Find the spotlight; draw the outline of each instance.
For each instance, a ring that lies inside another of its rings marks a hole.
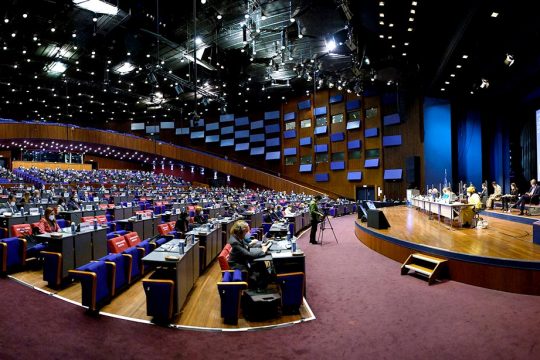
[[[514,61],[514,56],[509,54],[506,54],[506,57],[504,61],[504,64],[508,66],[512,66],[515,60]]]
[[[334,38],[331,38],[326,41],[326,51],[328,52],[332,52],[336,47],[336,43]]]
[[[490,84],[488,80],[486,79],[481,79],[481,81],[480,88],[485,89],[489,88]]]

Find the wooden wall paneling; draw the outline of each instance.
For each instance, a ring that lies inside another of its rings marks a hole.
[[[363,110],[362,112],[364,125],[362,132],[366,129],[375,127],[379,129],[379,136],[372,138],[364,138],[364,145],[363,143],[364,151],[364,161],[366,158],[366,149],[380,149],[380,161],[379,168],[373,169],[364,169],[364,174],[362,184],[375,186],[376,195],[377,197],[377,188],[381,187],[384,193],[383,178],[383,171],[384,167],[381,131],[382,118],[380,108],[380,101],[379,97],[365,97],[363,103]],[[368,119],[366,115],[366,109],[370,108],[377,108],[378,110],[376,116]]]
[[[61,163],[57,162],[45,162],[23,161],[19,161],[17,160],[12,162],[13,168],[17,168],[22,167],[29,168],[34,167],[40,169],[53,169],[74,170],[92,170],[92,164]]]
[[[407,157],[414,156],[420,157],[420,167],[421,171],[420,175],[421,181],[421,185],[420,189],[424,188],[423,181],[423,164],[422,117],[422,104],[419,98],[415,98],[410,104],[408,108],[401,112],[403,116],[399,125],[383,126],[383,135],[402,135],[402,145],[395,147],[390,147],[384,148],[384,163],[386,168],[403,168],[403,180],[399,182],[385,182],[385,191],[388,197],[393,199],[405,197],[407,187],[405,162]],[[398,110],[396,106],[385,106],[381,112],[383,116],[394,113]]]

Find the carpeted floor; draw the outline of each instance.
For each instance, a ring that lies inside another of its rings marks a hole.
[[[399,264],[368,249],[354,237],[354,215],[331,220],[340,244],[335,243],[331,231],[325,230],[324,246],[308,245],[309,231],[298,241],[307,255],[307,298],[318,320],[285,328],[246,333],[216,333],[166,329],[107,317],[88,317],[81,308],[32,290],[11,280],[0,279],[0,359],[74,359],[78,358],[105,359],[211,358],[320,359],[414,359],[430,357],[440,359],[540,359],[540,298],[488,290],[449,281],[429,287],[423,280],[399,274]]]

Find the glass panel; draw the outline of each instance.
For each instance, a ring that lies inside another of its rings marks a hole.
[[[348,115],[348,121],[360,120],[360,111],[356,111],[352,112],[349,112]]]
[[[294,122],[286,122],[285,125],[285,130],[294,130],[296,127],[296,123]]]
[[[312,164],[312,155],[305,155],[300,158],[300,164],[304,165],[305,164]]]
[[[374,107],[366,109],[366,118],[371,118],[376,117],[378,112],[378,108]]]
[[[332,161],[344,161],[344,152],[335,152],[337,153],[332,153]]]
[[[378,149],[366,149],[366,158],[378,158],[379,156],[380,150]]]
[[[361,159],[361,150],[350,150],[349,153],[349,160]]]
[[[301,128],[307,128],[311,127],[311,119],[306,119],[301,121]]]
[[[285,165],[294,165],[296,164],[296,160],[297,160],[296,156],[286,156],[285,159]]]
[[[323,126],[327,125],[327,120],[326,116],[321,116],[316,118],[316,126]]]
[[[338,123],[342,123],[343,121],[343,114],[337,114],[332,116],[332,122],[333,124]]]
[[[328,162],[328,153],[320,153],[316,154],[316,163],[323,163]]]

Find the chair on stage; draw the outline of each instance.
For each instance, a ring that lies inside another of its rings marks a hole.
[[[80,281],[82,290],[82,305],[88,307],[88,310],[93,312],[98,310],[104,305],[108,303],[114,294],[115,265],[101,261],[93,261],[74,270],[69,270],[72,279]]]
[[[282,310],[283,314],[298,314],[300,306],[302,305],[304,296],[304,286],[305,276],[303,272],[295,272],[293,273],[277,274],[277,282],[280,286],[282,303]]]

